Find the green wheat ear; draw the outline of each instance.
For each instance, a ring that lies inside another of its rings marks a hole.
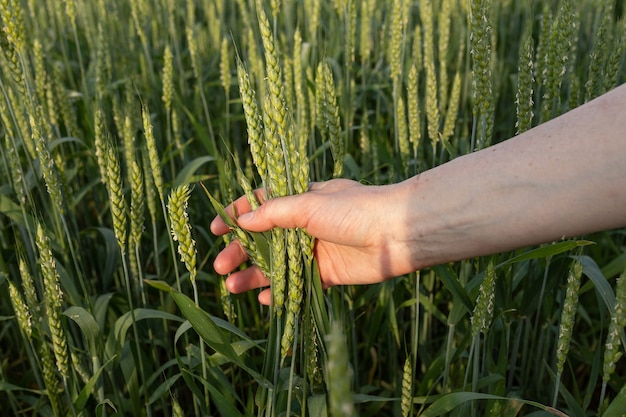
[[[556,359],[556,367],[557,371],[556,384],[554,395],[553,405],[556,404],[561,375],[563,371],[566,359],[569,351],[573,328],[575,323],[575,317],[578,304],[580,284],[583,270],[582,264],[575,259],[570,267],[567,283],[565,298],[563,304],[559,329],[559,334],[557,342]]]
[[[481,332],[486,334],[491,323],[493,316],[495,292],[496,275],[494,265],[490,263],[487,269],[485,277],[482,282],[479,289],[479,294],[471,318],[471,328],[472,338],[475,338]]]
[[[490,20],[491,14],[491,0],[471,0],[471,7],[470,25],[471,55],[473,60],[472,73],[474,132],[475,146],[479,149],[490,145],[492,136],[494,122],[493,117],[494,107],[492,69],[492,28]]]
[[[615,372],[616,364],[623,354],[621,347],[621,336],[626,326],[626,273],[622,273],[622,275],[617,279],[615,307],[611,319],[609,326],[605,347],[603,366],[603,381],[607,383],[610,381],[611,375]]]
[[[402,385],[401,406],[402,416],[407,417],[411,414],[413,394],[413,368],[411,358],[410,356],[407,356],[404,366],[403,370]]]
[[[69,375],[67,344],[67,340],[62,326],[60,314],[63,301],[63,294],[60,284],[60,277],[57,268],[55,259],[50,248],[50,242],[41,224],[37,224],[36,243],[39,253],[40,266],[43,277],[45,309],[49,325],[53,348],[57,369],[63,378],[67,378]]]
[[[168,209],[171,225],[171,232],[174,240],[178,242],[178,252],[182,261],[185,265],[190,274],[190,280],[194,282],[197,274],[196,263],[196,253],[195,242],[192,238],[191,232],[191,228],[187,211],[188,203],[191,191],[188,184],[174,188],[171,192],[168,201]]]
[[[516,112],[517,116],[516,127],[516,133],[519,134],[531,128],[534,115],[533,109],[534,105],[533,97],[534,93],[533,87],[534,83],[534,70],[535,68],[533,59],[534,55],[534,47],[531,30],[527,30],[523,37],[522,44],[519,55],[518,74],[518,83],[516,97]]]
[[[32,336],[32,328],[31,315],[28,307],[17,287],[12,281],[8,281],[9,287],[9,297],[14,310],[16,314],[17,321],[20,329],[23,333],[26,339],[30,340]]]

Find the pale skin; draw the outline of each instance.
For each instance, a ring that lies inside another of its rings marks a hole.
[[[599,98],[517,136],[488,148],[458,158],[397,184],[381,186],[366,186],[354,181],[341,179],[312,184],[306,193],[266,201],[253,212],[244,197],[234,203],[240,226],[251,231],[264,231],[274,228],[302,228],[316,238],[315,253],[323,286],[376,283],[434,265],[521,248],[526,246],[579,236],[593,232],[626,226],[626,83]],[[215,258],[214,267],[219,274],[229,275],[225,284],[230,292],[237,293],[269,286],[269,282],[256,266],[237,270],[248,258],[238,241],[233,241]],[[218,217],[211,222],[211,231],[218,235],[228,233],[228,226]],[[270,304],[271,296],[267,287],[258,297],[261,303]]]

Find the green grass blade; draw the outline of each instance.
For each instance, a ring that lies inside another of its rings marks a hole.
[[[583,272],[590,280],[595,288],[597,293],[604,302],[611,314],[614,314],[615,306],[615,293],[596,262],[588,256],[581,256],[577,258],[583,267]],[[586,284],[581,290],[587,290],[588,286]]]
[[[481,400],[496,400],[522,402],[522,403],[539,408],[551,414],[561,417],[567,417],[567,415],[553,408],[536,402],[524,400],[474,392],[454,392],[443,396],[432,404],[421,416],[424,417],[436,417],[449,412],[461,405],[470,401]]]
[[[90,395],[94,392],[94,388],[95,388],[101,375],[104,370],[113,360],[112,358],[97,370],[91,377],[87,382],[79,394],[74,401],[74,409],[81,410],[85,407]]]
[[[82,307],[78,306],[72,306],[65,310],[63,314],[74,321],[81,329],[87,341],[91,354],[95,356],[98,353],[95,351],[96,339],[100,333],[100,329],[93,315]]]
[[[152,309],[144,309],[140,308],[128,312],[118,318],[115,323],[107,340],[106,348],[105,348],[109,358],[111,358],[120,352],[125,342],[127,332],[133,324],[133,312],[135,322],[148,319],[162,319],[176,321],[183,321],[183,319],[175,315],[161,311]]]
[[[470,313],[473,309],[473,304],[464,288],[461,284],[456,274],[450,265],[440,265],[432,268],[445,286],[455,298],[462,302],[463,305]]]
[[[524,253],[509,259],[495,266],[495,268],[498,268],[515,263],[527,260],[551,257],[574,249],[580,247],[595,244],[595,242],[583,240],[577,240],[575,241],[568,241],[560,242],[530,250]]]
[[[626,410],[626,385],[624,385],[613,401],[610,404],[606,410],[601,417],[624,417],[624,410]]]
[[[180,171],[177,175],[173,182],[172,188],[184,185],[193,182],[195,172],[203,165],[216,159],[212,156],[208,156],[199,157],[187,163]]]
[[[194,301],[185,295],[177,291],[166,283],[162,281],[145,281],[150,285],[171,295],[185,317],[191,324],[194,329],[207,344],[210,347],[221,354],[253,376],[260,385],[267,387],[271,386],[270,382],[259,373],[248,366],[233,348],[229,339],[215,323],[212,316],[197,306]]]

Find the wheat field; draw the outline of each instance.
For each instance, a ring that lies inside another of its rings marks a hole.
[[[271,198],[305,192],[310,182],[342,177],[370,184],[389,184],[509,138],[576,107],[626,81],[626,3],[622,0],[489,1],[485,0],[291,0],[90,0],[0,0],[0,399],[6,416],[514,416],[625,416],[626,411],[626,271],[624,229],[429,268],[376,285],[321,289],[310,236],[300,229],[251,234],[231,222],[232,233],[222,238],[210,234],[209,222],[241,194],[257,205],[253,190],[263,187]],[[232,239],[240,239],[251,259],[272,281],[272,307],[260,306],[254,293],[231,295],[211,264],[217,253]]]

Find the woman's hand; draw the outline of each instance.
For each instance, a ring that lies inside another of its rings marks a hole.
[[[350,180],[337,179],[321,183],[312,183],[308,192],[299,195],[276,198],[266,201],[256,210],[252,211],[244,196],[226,209],[231,216],[234,208],[239,226],[250,231],[261,232],[275,227],[304,229],[315,238],[314,253],[318,263],[323,286],[327,287],[336,285],[377,283],[389,278],[411,271],[410,261],[402,242],[394,231],[401,213],[393,213],[394,208],[401,208],[388,200],[399,185],[379,186],[366,186]],[[227,289],[235,294],[269,285],[269,281],[256,266],[232,273],[249,258],[236,239],[216,257],[214,264],[216,272],[225,275],[231,273],[226,282]],[[211,224],[211,231],[218,235],[226,234],[230,228],[217,216]],[[260,293],[259,300],[268,305],[271,297],[268,290]],[[260,202],[265,198],[261,191],[258,195]]]

